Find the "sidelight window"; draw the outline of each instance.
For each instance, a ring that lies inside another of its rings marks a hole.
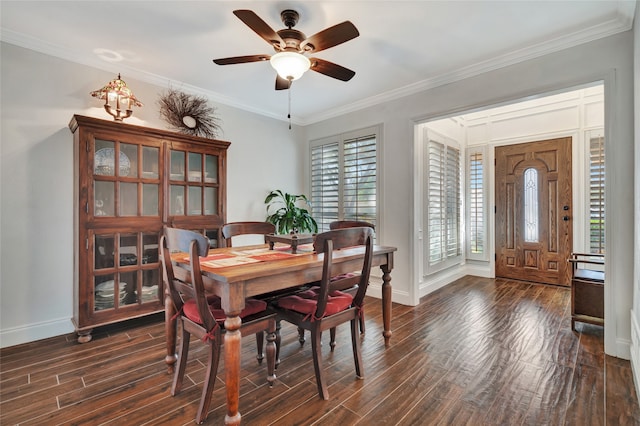
[[[466,241],[466,251],[468,259],[487,260],[486,221],[485,217],[486,213],[486,179],[485,177],[486,169],[485,165],[486,159],[484,147],[475,147],[467,150],[467,183],[466,206],[466,220],[468,232],[468,237]]]
[[[596,254],[603,254],[605,250],[605,237],[604,233],[605,219],[605,163],[604,138],[602,135],[602,129],[598,131],[591,131],[588,136],[589,146],[589,231],[589,252]]]

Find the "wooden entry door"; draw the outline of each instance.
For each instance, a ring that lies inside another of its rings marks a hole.
[[[572,252],[572,174],[571,137],[499,147],[495,149],[496,169],[496,263],[495,272],[497,277],[569,286],[571,271],[567,260]]]

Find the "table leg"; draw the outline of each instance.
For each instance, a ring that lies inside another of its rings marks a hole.
[[[391,278],[389,265],[381,265],[381,269],[383,273],[382,280],[383,278],[382,289],[382,299],[383,321],[383,334],[385,342],[385,346],[389,346],[392,333],[390,326],[391,314],[392,307],[391,292],[391,286],[390,284]]]
[[[224,346],[225,364],[227,399],[227,414],[225,417],[225,425],[240,425],[241,415],[238,410],[239,406],[240,366],[241,342],[241,334],[240,330],[241,324],[241,319],[236,312],[235,316],[228,315],[224,323],[226,331],[224,337]]]
[[[166,350],[167,354],[165,358],[165,362],[167,365],[169,374],[173,373],[177,358],[176,353],[176,345],[177,323],[175,317],[175,307],[169,295],[165,295],[165,324],[166,346]]]

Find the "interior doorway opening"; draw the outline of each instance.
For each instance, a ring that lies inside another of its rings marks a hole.
[[[605,124],[604,82],[597,82],[561,91],[427,121],[415,125],[415,164],[416,178],[415,203],[417,240],[414,246],[414,272],[419,284],[419,298],[465,274],[496,277],[496,207],[495,148],[499,147],[558,138],[571,138],[571,180],[572,188],[570,210],[571,229],[570,244],[573,251],[592,253],[604,251],[604,204],[605,200],[604,147]]]

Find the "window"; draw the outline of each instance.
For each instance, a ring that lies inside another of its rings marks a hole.
[[[588,204],[589,202],[589,252],[594,253],[603,254],[605,250],[605,196],[604,192],[605,186],[605,159],[603,130],[589,132],[587,138],[589,145],[589,175],[588,179],[589,195]]]
[[[525,227],[524,234],[524,242],[538,242],[539,227],[538,216],[538,171],[533,168],[529,168],[524,171],[523,181],[524,187],[524,223]]]
[[[378,162],[377,157],[379,128],[369,128],[361,131],[340,135],[330,138],[311,142],[311,193],[312,213],[318,224],[319,232],[328,230],[331,222],[337,220],[360,220],[369,222],[375,225],[377,221],[378,203]]]
[[[423,160],[426,165],[424,188],[426,192],[423,198],[425,203],[424,210],[426,214],[424,227],[426,231],[425,246],[425,271],[434,272],[460,260],[462,252],[461,241],[461,169],[460,150],[453,146],[453,141],[440,137],[436,133],[429,131],[426,140],[426,146],[422,153],[427,157]]]
[[[467,259],[487,260],[486,249],[486,222],[485,215],[486,211],[485,202],[486,198],[485,193],[485,160],[484,147],[468,149],[467,154],[467,161],[468,165],[467,172],[468,179],[467,188],[467,227],[468,231],[467,248]]]

